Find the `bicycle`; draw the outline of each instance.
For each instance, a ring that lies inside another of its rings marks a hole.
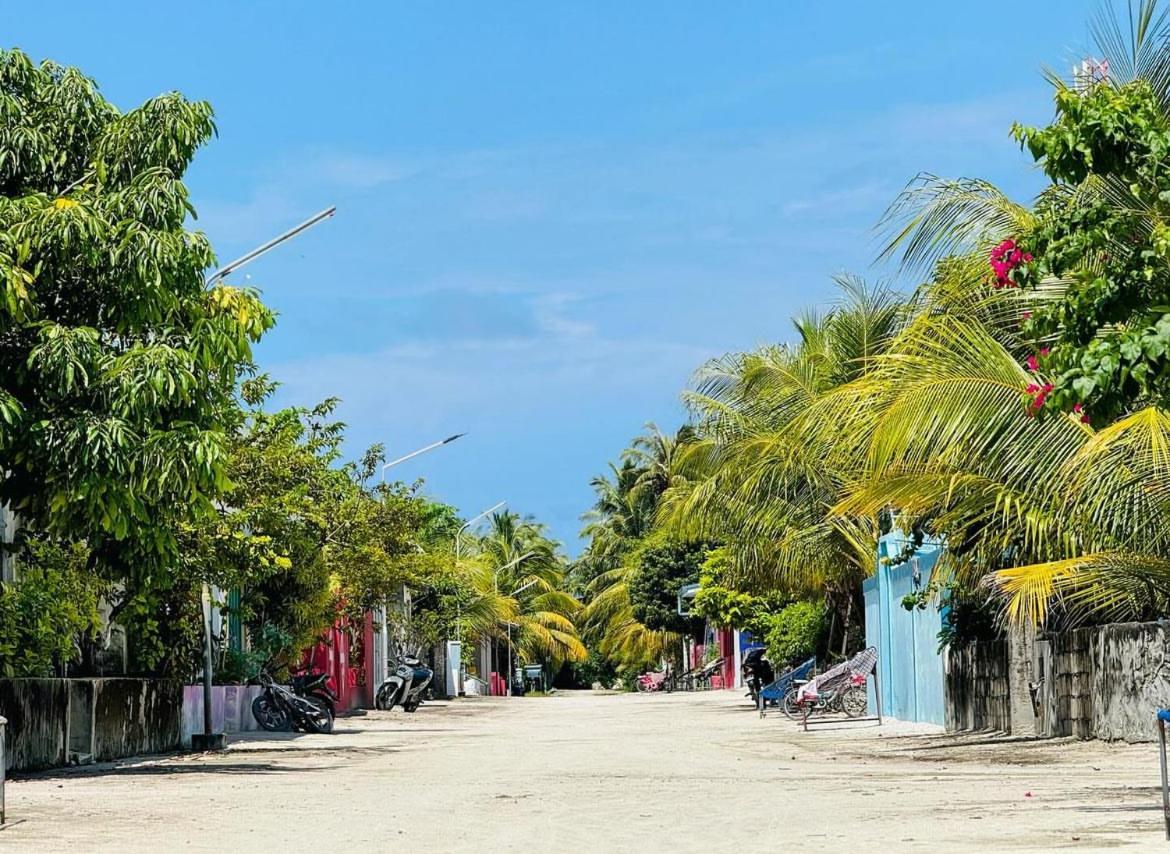
[[[796,682],[785,695],[782,702],[782,710],[791,720],[800,720],[812,714],[844,713],[847,717],[855,718],[864,716],[868,710],[868,696],[866,686],[867,677],[857,674],[850,679],[849,683],[838,688],[828,688],[821,691],[814,697],[801,697],[801,690],[807,682]]]

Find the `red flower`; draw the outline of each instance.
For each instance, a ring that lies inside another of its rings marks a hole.
[[[1038,372],[1039,368],[1037,357],[1034,355],[1029,355],[1026,360],[1026,364],[1029,370],[1033,372]]]

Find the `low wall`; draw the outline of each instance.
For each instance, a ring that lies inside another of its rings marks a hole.
[[[967,645],[963,648],[948,650],[944,660],[945,724],[950,731],[1010,731],[1011,721],[1008,649],[1007,640]]]
[[[1170,641],[1165,625],[1157,623],[1110,624],[1097,630],[1091,686],[1093,735],[1104,740],[1150,741],[1155,738],[1154,711],[1170,706]]]
[[[1170,637],[1164,623],[1130,623],[1108,625],[1045,635],[1035,639],[1032,682],[1037,688],[1037,732],[1043,736],[1135,742],[1155,740],[1154,714],[1156,709],[1170,707]],[[946,678],[947,728],[956,731],[990,729],[1010,731],[1010,718],[1004,714],[1011,700],[1007,677],[1009,662],[1006,642],[982,643],[948,653]]]
[[[113,678],[94,680],[92,754],[95,761],[106,761],[127,756],[166,752],[178,749],[180,742],[180,720],[183,698],[183,685],[176,681]]]
[[[255,731],[259,728],[251,711],[252,700],[264,691],[261,686],[213,686],[211,695],[213,728],[215,732],[232,733]],[[193,734],[204,732],[203,685],[185,685],[182,691],[181,742],[184,748],[190,748]]]
[[[0,716],[7,718],[5,765],[10,770],[36,770],[61,766],[66,763],[67,755],[69,712],[68,680],[44,679],[12,679],[0,681]]]
[[[181,683],[171,681],[119,678],[92,679],[22,679],[0,680],[0,715],[9,719],[6,764],[10,770],[29,771],[64,766],[74,758],[80,761],[105,761],[129,756],[175,750],[180,746]]]

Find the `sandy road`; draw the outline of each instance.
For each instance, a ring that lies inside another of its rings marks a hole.
[[[1156,748],[1146,745],[957,741],[893,726],[804,734],[776,715],[761,721],[735,692],[651,696],[579,693],[519,700],[472,699],[426,705],[414,716],[397,711],[341,720],[337,735],[237,740],[226,753],[129,763],[103,773],[65,773],[9,783],[9,807],[14,823],[0,833],[0,851],[110,852],[375,850],[460,851],[787,851],[941,851],[1169,850],[1162,838]]]

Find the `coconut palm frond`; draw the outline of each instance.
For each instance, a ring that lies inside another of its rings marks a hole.
[[[1011,200],[990,182],[974,179],[949,180],[923,172],[909,183],[880,220],[878,230],[886,236],[886,244],[878,258],[885,259],[901,254],[902,269],[924,273],[931,270],[944,258],[975,253],[984,254],[1003,238],[1023,231],[1031,221],[1031,214],[1027,208]]]

